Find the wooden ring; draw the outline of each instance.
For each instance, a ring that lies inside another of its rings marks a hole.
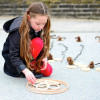
[[[57,94],[57,93],[61,93],[67,91],[69,87],[69,85],[66,83],[62,81],[59,81],[59,80],[54,80],[54,79],[37,79],[37,82],[35,82],[41,84],[41,83],[43,84],[43,83],[46,83],[47,87],[45,89],[42,89],[40,88],[41,87],[41,85],[38,85],[37,88],[35,87],[29,82],[26,84],[26,87],[30,91],[34,93],[40,93],[40,94]],[[57,87],[56,88],[52,88],[52,85],[54,85],[52,82],[55,82],[55,83],[58,82],[56,85]],[[51,81],[51,84],[48,83]],[[58,83],[60,84],[57,86]],[[51,85],[51,88],[50,85]],[[63,87],[62,87],[63,86]],[[38,88],[38,89],[37,89]]]

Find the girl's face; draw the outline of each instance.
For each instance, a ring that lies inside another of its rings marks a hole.
[[[41,31],[44,27],[47,21],[48,17],[49,16],[36,15],[35,17],[29,18],[29,21],[32,28],[36,31]]]

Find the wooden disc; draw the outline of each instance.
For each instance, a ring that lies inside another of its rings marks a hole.
[[[74,62],[74,66],[75,65],[79,67],[84,64],[80,63],[82,62]]]
[[[77,67],[74,65],[70,65],[65,67],[69,68],[67,69],[73,69]]]
[[[54,63],[56,61],[52,60],[48,60],[48,63]]]
[[[81,64],[83,65],[81,65],[78,67],[85,68],[89,68],[89,66],[87,65]]]
[[[81,70],[86,71],[86,72],[91,70],[89,69],[91,68],[81,68]]]
[[[52,60],[58,61],[62,61],[62,58],[55,58]]]
[[[96,71],[100,71],[100,67],[96,67],[95,69]]]

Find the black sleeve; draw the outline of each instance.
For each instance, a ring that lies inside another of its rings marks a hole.
[[[13,66],[16,67],[16,68],[19,73],[22,72],[22,69],[23,71],[26,67],[22,60],[21,61],[20,54],[20,35],[18,30],[14,31],[9,34],[9,44],[10,42],[9,47],[9,55]]]

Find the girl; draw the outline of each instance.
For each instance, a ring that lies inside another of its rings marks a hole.
[[[30,5],[28,9],[25,13],[23,17],[18,17],[10,20],[5,23],[3,27],[4,30],[9,33],[3,48],[2,54],[5,60],[4,67],[4,72],[9,75],[15,77],[20,77],[25,76],[27,80],[31,82],[33,85],[36,81],[36,78],[38,78],[42,76],[50,76],[52,72],[52,68],[47,62],[47,57],[49,52],[50,40],[50,18],[49,18],[47,6],[44,3],[40,2],[34,2],[34,3]]]

